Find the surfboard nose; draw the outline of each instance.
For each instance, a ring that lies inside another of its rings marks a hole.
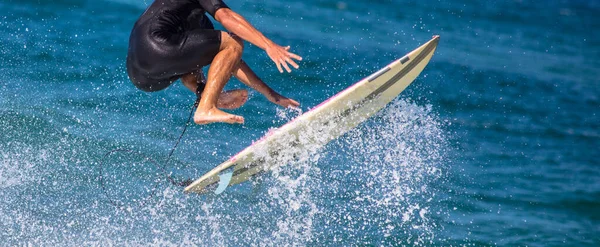
[[[432,38],[431,42],[437,46],[438,42],[439,44],[440,36],[438,35],[433,35]]]

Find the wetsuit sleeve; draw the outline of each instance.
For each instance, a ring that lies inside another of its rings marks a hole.
[[[223,1],[219,0],[198,0],[199,4],[203,7],[205,11],[209,13],[210,15],[214,17],[217,10],[223,8],[229,8]]]

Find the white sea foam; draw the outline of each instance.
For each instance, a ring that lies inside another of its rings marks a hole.
[[[264,153],[265,161],[281,165],[270,168],[267,173],[248,183],[230,188],[226,193],[218,196],[184,195],[180,188],[166,185],[158,188],[157,194],[141,207],[137,204],[130,205],[124,210],[114,208],[100,192],[95,180],[83,181],[69,179],[72,184],[57,187],[46,191],[54,193],[62,190],[67,192],[51,198],[61,198],[46,205],[32,204],[27,211],[18,210],[13,204],[0,203],[1,226],[10,230],[8,243],[22,243],[35,245],[140,246],[268,246],[345,245],[359,244],[380,245],[400,243],[412,245],[426,244],[435,237],[437,226],[432,214],[440,213],[434,208],[436,193],[431,184],[442,178],[445,143],[443,125],[436,118],[431,109],[398,99],[372,119],[326,146],[314,144],[316,139],[327,139],[327,129],[312,128],[302,133],[299,148],[289,147],[275,156]],[[12,186],[35,183],[44,173],[36,167],[41,163],[58,163],[57,169],[96,176],[97,170],[85,159],[63,157],[77,154],[77,147],[64,142],[76,151],[67,152],[68,148],[46,152],[24,147],[17,149],[2,148],[0,193],[13,198],[15,205],[27,205],[26,199],[15,197],[25,189],[7,190]],[[286,121],[299,114],[289,110],[279,115]],[[50,195],[34,192],[29,196],[37,200]],[[17,154],[6,150],[19,150]],[[79,187],[74,184],[80,184],[89,187]]]
[[[2,198],[0,205],[0,228],[2,231],[0,234],[0,240],[3,244],[16,243],[14,241],[30,235],[29,232],[36,232],[47,231],[51,228],[40,224],[35,216],[26,210],[23,206],[32,196],[23,193],[20,197],[15,197],[14,191],[19,191],[32,187],[39,186],[43,179],[47,179],[45,170],[39,166],[47,162],[51,152],[45,149],[33,148],[25,144],[16,142],[0,143],[0,198]]]
[[[48,155],[48,151],[46,150],[35,149],[21,143],[14,142],[11,142],[0,145],[0,189],[5,189],[14,186],[21,186],[34,183],[40,180],[43,174],[36,168],[36,164],[40,164],[46,162]]]

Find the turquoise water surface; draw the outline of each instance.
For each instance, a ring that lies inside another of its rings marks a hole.
[[[243,59],[275,90],[300,102],[304,112],[439,34],[441,39],[437,52],[421,76],[390,105],[356,129],[322,148],[308,148],[298,160],[218,196],[186,195],[164,177],[163,168],[178,180],[198,177],[263,136],[269,129],[283,125],[301,112],[278,108],[254,91],[246,104],[232,113],[245,116],[245,125],[190,125],[169,163],[162,167],[186,122],[195,96],[178,83],[159,93],[140,92],[129,81],[124,67],[129,33],[136,19],[151,1],[117,0],[61,0],[55,1],[1,0],[0,7],[0,246],[69,246],[503,246],[600,246],[600,68],[600,0],[498,1],[451,0],[428,1],[381,0],[377,1],[232,1],[226,2],[267,36],[304,57],[299,70],[281,75],[262,50],[247,44]],[[124,148],[132,152],[118,152],[104,158],[107,151]],[[227,89],[246,87],[233,79]]]

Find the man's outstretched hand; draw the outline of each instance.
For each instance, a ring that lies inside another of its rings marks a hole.
[[[284,47],[280,46],[276,44],[269,45],[265,50],[268,55],[275,63],[280,73],[283,73],[283,67],[290,74],[291,70],[288,64],[292,66],[296,69],[300,68],[294,60],[302,61],[302,57],[299,56],[293,53],[289,52],[290,46]]]

